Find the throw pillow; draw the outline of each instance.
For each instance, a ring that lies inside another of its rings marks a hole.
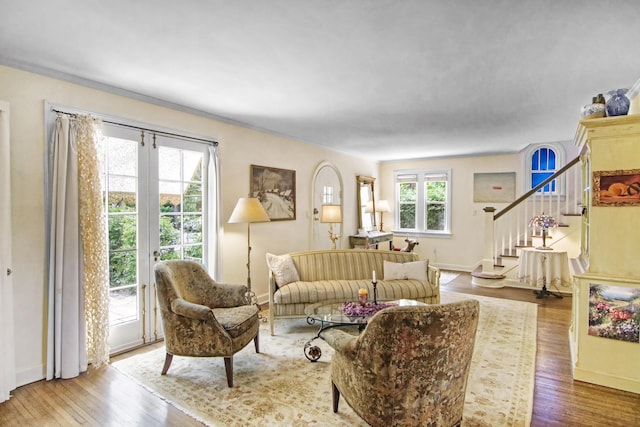
[[[395,263],[384,260],[383,263],[384,275],[384,279],[387,280],[410,279],[426,281],[428,280],[427,270],[429,261],[425,260],[403,263]]]
[[[278,286],[283,286],[289,283],[300,280],[299,275],[290,255],[286,254],[280,256],[268,253],[266,255],[267,264],[274,275]]]

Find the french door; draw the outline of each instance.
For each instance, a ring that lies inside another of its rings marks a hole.
[[[104,206],[108,226],[110,352],[115,353],[160,339],[163,335],[159,309],[157,305],[153,267],[157,261],[171,259],[191,259],[202,263],[206,262],[207,204],[207,172],[209,157],[207,145],[178,139],[126,127],[104,124],[99,150]]]

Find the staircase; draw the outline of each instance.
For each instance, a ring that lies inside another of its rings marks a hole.
[[[559,224],[558,228],[549,228],[545,244],[556,249],[567,251],[569,258],[577,258],[580,254],[582,198],[582,174],[579,157],[576,157],[557,172],[523,195],[498,213],[493,207],[485,207],[485,243],[482,263],[472,273],[474,285],[486,287],[523,287],[517,278],[518,264],[521,249],[542,246],[541,230],[528,227],[532,217],[543,213],[554,217]],[[547,191],[551,188],[556,191]]]

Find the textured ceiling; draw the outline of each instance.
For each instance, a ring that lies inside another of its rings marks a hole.
[[[0,0],[0,63],[94,86],[156,101],[313,144],[377,160],[383,160],[515,152],[532,143],[572,140],[580,108],[598,93],[633,85],[640,77],[640,26],[636,22],[640,12],[640,1],[575,1],[451,0],[337,1],[268,0],[98,1]]]

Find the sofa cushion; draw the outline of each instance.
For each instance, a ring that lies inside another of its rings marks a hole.
[[[296,268],[290,255],[288,254],[278,256],[267,252],[266,257],[267,263],[274,276],[278,286],[283,286],[295,281],[299,281],[300,279]]]
[[[424,280],[424,281],[428,280],[427,271],[428,265],[428,261],[424,260],[402,263],[396,263],[385,260],[383,261],[384,275],[384,280],[398,280],[407,279]]]

